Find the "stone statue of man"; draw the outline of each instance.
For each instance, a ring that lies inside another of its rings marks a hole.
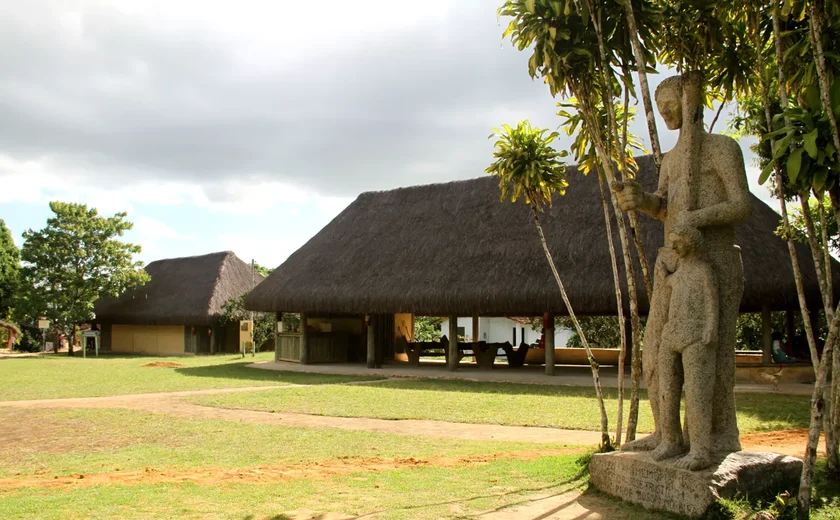
[[[698,230],[702,236],[703,254],[709,263],[716,279],[718,316],[715,365],[697,370],[711,370],[714,379],[711,414],[706,420],[711,421],[712,452],[731,452],[741,450],[736,420],[734,399],[735,359],[735,329],[743,287],[743,270],[739,249],[735,244],[735,224],[747,220],[751,213],[750,199],[742,152],[737,142],[728,136],[707,133],[703,125],[702,82],[698,72],[664,79],[655,93],[657,106],[670,130],[681,130],[677,145],[663,157],[657,191],[647,194],[637,182],[630,180],[614,186],[622,211],[640,211],[664,222],[666,242],[658,253],[649,315],[644,337],[643,362],[645,380],[656,427],[652,435],[626,444],[623,449],[631,451],[654,450],[662,440],[661,398],[658,365],[662,332],[669,318],[670,288],[664,281],[668,273],[662,266],[676,263],[670,238],[672,229],[689,227]]]

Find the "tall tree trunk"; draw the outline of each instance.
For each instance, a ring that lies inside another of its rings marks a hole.
[[[804,191],[800,196],[801,206],[806,228],[806,235],[812,252],[827,324],[833,320],[832,297],[828,280],[827,271],[831,264],[825,262],[825,252],[828,246],[826,233],[821,233],[819,243],[810,209],[809,203],[810,191]],[[832,364],[829,360],[829,382],[825,388],[825,410],[823,416],[823,429],[825,433],[826,445],[826,452],[829,468],[833,472],[837,470],[838,447],[835,427],[834,398],[834,390],[831,381],[836,377],[832,369]],[[821,214],[821,222],[825,221]]]
[[[825,257],[823,250],[823,245],[820,244],[822,237],[818,240],[815,226],[810,212],[809,201],[810,194],[807,190],[799,195],[804,223],[805,221],[806,234],[812,254],[820,291],[823,302],[823,308],[826,315],[827,322],[830,322],[833,316],[832,303],[828,288],[826,273],[824,261]]]
[[[635,59],[640,86],[641,95],[645,112],[646,120],[656,167],[658,173],[661,166],[662,154],[653,109],[646,69],[646,65],[643,51],[640,40],[634,12],[631,0],[625,0],[624,4],[629,33]]]
[[[811,399],[811,416],[809,430],[808,441],[803,462],[803,469],[800,480],[800,488],[797,497],[797,512],[800,519],[809,519],[812,485],[818,446],[825,407],[825,389],[830,364],[833,357],[833,348],[837,338],[837,333],[840,328],[840,308],[838,308],[830,324],[828,337],[824,348],[822,360],[819,364],[814,388]]]
[[[626,325],[623,310],[623,300],[616,254],[612,233],[612,226],[607,198],[607,190],[602,172],[599,168],[597,171],[604,215],[608,246],[610,255],[617,306],[617,317],[619,324],[619,332],[621,336],[621,348],[618,361],[618,405],[615,441],[615,446],[622,446],[624,400],[624,371],[627,348],[627,342]]]
[[[593,355],[585,335],[575,314],[569,300],[564,286],[558,272],[545,238],[536,208],[532,203],[531,207],[535,224],[543,250],[550,267],[567,310],[584,347],[590,366],[600,411],[601,423],[601,447],[604,451],[608,451],[612,449],[609,433],[608,418],[606,412],[602,389],[600,381],[599,366]]]
[[[76,325],[77,324],[73,323],[71,325],[72,329],[70,341],[68,347],[68,356],[73,356],[74,354],[74,347],[76,336]]]
[[[823,0],[812,0],[809,4],[809,36],[815,63],[823,111],[827,114],[831,128],[833,141],[836,150],[840,150],[840,133],[834,111],[831,104],[829,79],[824,50],[822,42],[823,28],[825,24],[825,5]],[[840,371],[840,358],[832,363],[832,380],[828,387],[829,407],[825,428],[826,434],[827,454],[829,469],[832,473],[840,473],[840,448],[837,444],[840,440]],[[835,357],[840,357],[835,348]]]
[[[825,8],[823,0],[811,0],[809,3],[809,37],[811,41],[815,62],[821,99],[824,111],[828,116],[832,132],[835,149],[840,151],[840,133],[835,115],[831,105],[828,73],[822,41],[822,37],[825,18]]]
[[[600,16],[600,9],[596,9],[593,1],[589,0],[590,14],[598,40],[604,91],[602,97],[607,114],[610,139],[606,149],[601,141],[601,129],[595,124],[589,125],[591,135],[601,158],[602,165],[611,184],[617,179],[612,169],[612,157],[609,153],[609,144],[614,142],[618,149],[619,167],[622,181],[625,177],[624,172],[627,165],[626,152],[621,146],[611,91],[611,69],[607,58]],[[635,271],[627,242],[623,216],[615,196],[612,196],[623,251],[630,301],[633,354],[631,362],[634,368],[631,374],[631,393],[630,414],[628,421],[627,441],[634,440],[638,421],[639,393],[641,374],[640,359],[640,324],[638,306],[638,294],[635,283]],[[636,212],[629,212],[628,216],[636,250],[643,273],[648,272],[647,259],[638,229],[638,221]],[[650,281],[649,274],[645,276],[646,286]],[[589,121],[594,124],[594,118],[590,114]],[[648,293],[649,298],[652,291],[652,286]],[[586,101],[581,100],[582,107]]]
[[[616,218],[627,282],[630,307],[632,346],[631,371],[631,398],[627,430],[626,441],[634,441],[638,419],[641,372],[640,339],[640,325],[635,273],[624,223],[624,214],[621,210],[614,192],[610,189],[610,198]],[[606,152],[595,117],[596,112],[586,100],[587,93],[576,86],[574,95],[580,100],[585,123],[596,147],[607,182],[610,186],[616,180],[609,154]]]
[[[816,374],[819,364],[819,359],[812,325],[806,302],[803,282],[797,254],[792,239],[783,188],[783,180],[778,165],[776,165],[776,180],[777,196],[780,202],[785,230],[788,237],[788,246],[793,266],[794,274],[802,317],[814,369]],[[773,30],[778,73],[780,99],[782,110],[786,111],[788,107],[787,84],[784,68],[784,55],[782,44],[778,2],[774,2],[772,13]],[[765,99],[765,113],[768,120],[768,133],[773,130],[767,95]],[[790,126],[790,117],[785,114],[785,125]],[[759,60],[763,63],[763,58],[759,52]]]

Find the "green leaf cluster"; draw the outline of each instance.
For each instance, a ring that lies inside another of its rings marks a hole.
[[[71,326],[92,320],[94,303],[97,299],[117,296],[124,291],[146,282],[148,277],[140,262],[134,261],[134,255],[141,251],[140,246],[118,240],[134,225],[126,220],[127,213],[118,213],[111,217],[100,216],[96,209],[77,203],[51,202],[49,206],[54,215],[48,219],[46,227],[38,231],[28,230],[23,235],[25,241],[21,251],[22,266],[21,277],[26,291],[21,294],[21,309],[33,320],[44,315],[57,326],[69,331]]]
[[[485,171],[490,174],[498,177],[502,201],[509,199],[514,202],[524,195],[527,203],[532,205],[541,212],[547,206],[551,206],[553,194],[563,195],[568,185],[566,177],[566,167],[562,160],[569,152],[556,150],[549,145],[560,135],[556,131],[546,136],[548,130],[532,127],[528,121],[522,121],[514,128],[504,124],[502,129],[495,129],[490,138],[496,137],[494,156],[495,160]]]
[[[8,318],[13,306],[13,301],[19,288],[20,268],[20,255],[9,230],[4,221],[0,218],[0,319]]]

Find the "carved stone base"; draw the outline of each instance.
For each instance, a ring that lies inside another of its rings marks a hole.
[[[657,462],[652,460],[649,452],[615,452],[594,455],[590,467],[591,483],[603,492],[626,501],[640,505],[648,509],[664,511],[692,517],[701,517],[718,498],[731,498],[737,493],[745,494],[751,498],[772,497],[784,491],[795,494],[798,490],[803,461],[796,458],[772,453],[738,452],[720,456],[717,463],[706,470],[694,472],[675,468],[673,464],[676,459]]]

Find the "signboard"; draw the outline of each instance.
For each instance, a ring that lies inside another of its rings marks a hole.
[[[54,351],[53,342],[45,342],[45,348],[44,350],[48,352]]]
[[[38,322],[38,328],[41,329],[49,329],[50,327],[50,321],[45,319],[39,319]]]
[[[100,332],[96,330],[84,330],[86,331],[82,331],[82,336],[85,337],[98,337],[100,334]]]

